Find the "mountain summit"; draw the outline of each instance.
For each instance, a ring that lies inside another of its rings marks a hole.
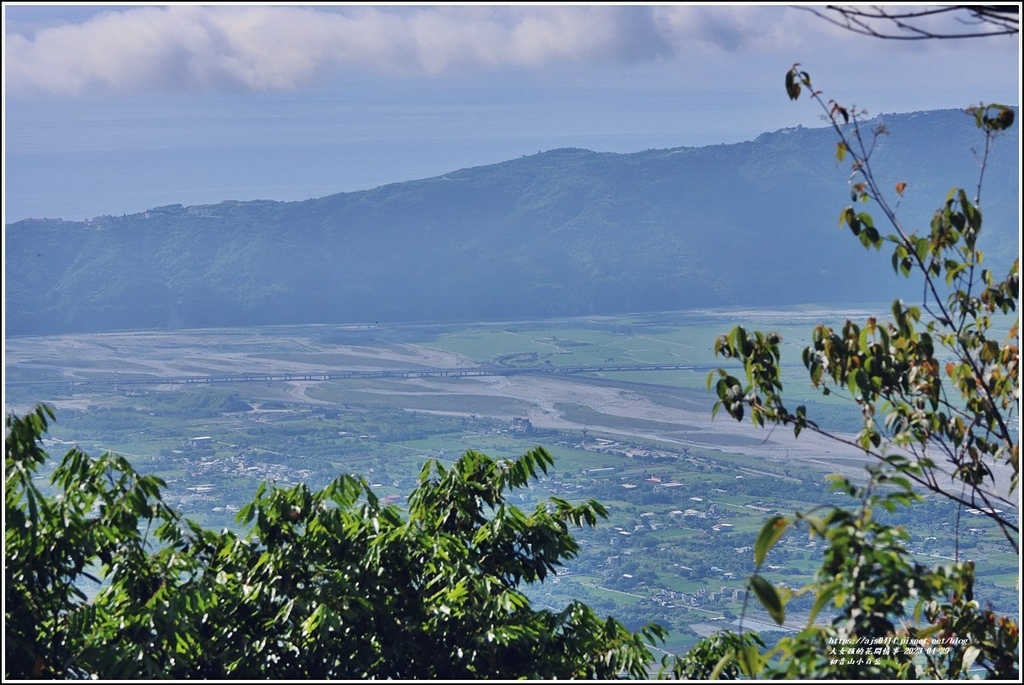
[[[8,335],[156,328],[382,321],[461,321],[605,314],[712,307],[861,302],[891,299],[905,283],[893,274],[887,257],[869,254],[837,221],[841,210],[850,203],[848,164],[836,162],[834,133],[829,129],[795,128],[766,133],[747,143],[617,154],[565,148],[431,178],[297,202],[250,201],[186,207],[176,204],[122,217],[102,216],[83,223],[34,218],[5,226],[6,323]],[[958,109],[878,116],[889,132],[881,136],[872,162],[888,184],[908,183],[899,212],[908,228],[924,232],[952,186],[975,188],[982,135]],[[986,171],[984,246],[990,268],[1005,269],[1019,251],[1017,128],[996,144]]]

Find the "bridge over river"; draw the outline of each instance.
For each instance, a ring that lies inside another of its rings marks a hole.
[[[671,364],[607,364],[609,365],[531,366],[513,367],[507,366],[451,367],[433,368],[427,367],[400,369],[339,369],[311,372],[255,373],[229,373],[209,375],[169,376],[130,376],[120,375],[90,378],[77,378],[60,380],[16,381],[7,382],[12,386],[45,385],[115,385],[120,386],[150,384],[155,385],[180,384],[184,385],[253,382],[267,383],[305,381],[325,381],[351,379],[448,377],[447,378],[520,375],[529,374],[558,375],[617,372],[678,371],[708,371],[719,367],[715,365]]]

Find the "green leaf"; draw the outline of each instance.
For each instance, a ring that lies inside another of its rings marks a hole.
[[[841,141],[837,143],[836,150],[836,159],[839,163],[843,161],[848,150],[848,148],[845,142]]]
[[[814,602],[809,613],[807,624],[808,629],[812,626],[817,616],[824,607],[835,595],[840,588],[840,581],[834,581],[819,588]]]
[[[759,568],[763,563],[766,556],[786,531],[790,524],[790,520],[786,517],[779,515],[773,515],[762,527],[754,546],[754,556],[755,566]]]
[[[839,222],[839,226],[841,227],[845,225],[851,225],[854,220],[855,222],[856,215],[854,210],[852,206],[848,206],[841,212]]]
[[[780,598],[775,588],[763,577],[755,574],[750,577],[750,584],[754,594],[772,618],[777,624],[782,625],[785,619],[785,611]]]
[[[796,81],[797,72],[795,66],[787,72],[785,79],[785,85],[786,91],[790,99],[794,100],[798,99],[801,89],[800,85]]]
[[[735,652],[729,651],[719,659],[711,673],[709,679],[712,680],[718,680],[722,672],[733,660],[735,656]]]
[[[761,671],[763,667],[763,660],[760,653],[755,645],[749,644],[736,652],[736,660],[745,675],[752,677],[756,677]]]

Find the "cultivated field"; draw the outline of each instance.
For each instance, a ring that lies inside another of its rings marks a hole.
[[[207,526],[238,526],[235,515],[261,482],[319,487],[342,472],[363,476],[383,500],[402,506],[427,458],[449,464],[468,448],[497,457],[514,457],[539,444],[555,456],[554,470],[514,500],[527,509],[549,494],[573,500],[595,498],[609,508],[610,518],[595,529],[579,531],[581,555],[547,583],[529,592],[538,604],[558,608],[577,598],[637,625],[654,619],[673,630],[665,649],[683,649],[703,634],[733,624],[744,610],[743,591],[752,566],[751,546],[767,515],[853,502],[828,491],[824,480],[830,472],[863,479],[865,461],[860,452],[805,432],[796,441],[788,430],[759,430],[721,415],[712,420],[713,396],[705,389],[708,372],[719,365],[711,353],[714,338],[736,324],[780,332],[785,339],[786,393],[800,402],[815,399],[798,363],[800,347],[823,311],[797,310],[786,312],[677,313],[611,318],[453,325],[314,326],[129,332],[94,335],[13,338],[6,341],[5,411],[23,413],[41,401],[57,409],[45,446],[55,458],[73,444],[92,454],[107,450],[126,454],[137,468],[166,480],[168,500],[196,521]],[[899,515],[911,533],[907,548],[929,563],[951,558],[954,548],[986,561],[976,589],[1005,611],[1016,612],[1015,585],[1019,570],[989,523],[933,498]],[[820,546],[803,532],[787,536],[772,553],[765,577],[795,587],[809,581],[820,562]],[[857,408],[838,393],[824,402],[807,402],[810,413],[839,432],[856,430]],[[681,369],[562,373],[566,367],[630,365],[669,364]],[[510,375],[457,375],[481,369],[532,371]],[[787,629],[798,628],[803,607],[792,605]],[[750,603],[746,620],[762,617]]]

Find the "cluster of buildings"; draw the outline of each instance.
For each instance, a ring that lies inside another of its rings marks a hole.
[[[737,601],[742,600],[744,593],[744,588],[730,588],[722,585],[719,590],[712,590],[708,588],[701,588],[692,593],[687,593],[661,588],[656,589],[652,592],[651,596],[654,603],[665,608],[699,608],[724,602]]]

